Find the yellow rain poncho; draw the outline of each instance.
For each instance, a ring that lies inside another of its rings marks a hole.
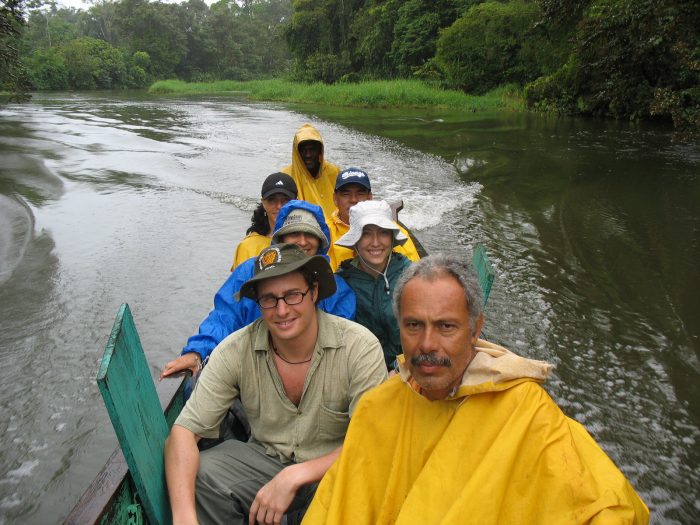
[[[327,220],[336,209],[333,199],[336,179],[340,170],[338,166],[326,161],[324,157],[325,151],[321,152],[319,173],[317,177],[313,177],[306,167],[298,150],[298,145],[302,142],[309,140],[317,141],[323,145],[323,141],[319,132],[311,124],[304,124],[296,133],[293,141],[292,156],[292,163],[280,170],[292,177],[297,185],[298,193],[297,198],[319,205],[322,209]]]
[[[323,479],[302,524],[307,525],[323,524],[374,525],[383,524],[424,525],[434,524],[475,525],[514,524],[647,524],[649,511],[626,479],[580,424],[565,416],[538,383],[546,378],[550,365],[517,356],[500,347],[479,339],[477,354],[465,373],[462,385],[448,399],[431,402],[419,393],[419,389],[401,362],[401,373],[364,395],[352,418],[341,456]]]

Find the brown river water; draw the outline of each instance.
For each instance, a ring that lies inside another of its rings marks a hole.
[[[557,364],[555,375],[545,386],[567,414],[583,423],[643,496],[656,524],[699,524],[700,520],[700,145],[674,142],[670,130],[654,126],[525,115],[440,112],[421,110],[355,110],[253,103],[231,98],[157,98],[139,94],[37,94],[30,103],[0,107],[0,430],[5,444],[0,451],[0,523],[60,523],[115,447],[117,443],[94,379],[118,304],[129,302],[154,376],[176,354],[210,309],[214,292],[226,278],[236,243],[244,234],[264,177],[289,162],[294,131],[306,121],[316,125],[324,137],[328,159],[343,167],[357,166],[370,172],[376,198],[404,199],[403,219],[429,251],[466,255],[477,244],[485,245],[498,274],[486,311],[488,337],[518,353]]]

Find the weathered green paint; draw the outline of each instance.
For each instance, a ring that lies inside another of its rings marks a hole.
[[[126,478],[119,488],[113,499],[112,503],[101,517],[99,521],[100,525],[113,525],[126,523],[128,519],[128,509],[134,502],[136,492],[134,487],[133,482],[130,478]]]
[[[127,518],[126,525],[144,525],[142,507],[138,504],[132,504],[127,507]]]
[[[169,430],[128,305],[123,304],[119,311],[105,351],[98,375],[97,382],[127,463],[140,500],[149,523],[164,524],[172,522],[165,487],[163,456],[163,446]]]
[[[474,251],[472,262],[477,274],[478,279],[483,293],[483,304],[486,305],[495,277],[495,273],[486,253],[485,249],[482,245],[478,245]]]

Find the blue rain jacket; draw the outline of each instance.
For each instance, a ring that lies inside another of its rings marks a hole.
[[[260,307],[252,300],[246,297],[237,302],[234,296],[243,284],[254,275],[256,257],[252,257],[236,267],[214,297],[214,308],[200,325],[198,334],[191,336],[180,354],[197,352],[204,362],[219,343],[230,334],[246,326],[261,316]],[[319,302],[318,307],[324,311],[351,320],[355,320],[356,304],[356,295],[342,277],[335,275],[336,287],[335,294]],[[281,208],[275,226],[275,231],[282,226],[287,215],[294,209],[304,209],[313,213],[326,236],[330,241],[330,234],[320,207],[304,201],[292,200]],[[320,249],[319,253],[328,259],[327,250]]]

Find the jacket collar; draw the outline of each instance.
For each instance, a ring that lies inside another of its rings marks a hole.
[[[481,393],[506,390],[524,381],[544,382],[549,376],[554,368],[552,364],[542,361],[521,357],[500,346],[479,338],[475,346],[476,354],[472,361],[466,369],[461,382],[446,399],[455,399]],[[401,379],[415,391],[421,393],[420,387],[411,375],[408,367],[405,362],[405,358],[402,354],[397,360],[399,364],[399,372]]]
[[[322,350],[338,348],[342,346],[343,342],[341,335],[329,315],[318,308],[316,310],[318,318],[318,323],[319,329],[315,347],[315,353],[319,353]],[[269,330],[266,323],[263,319],[258,319],[259,325],[254,337],[254,348],[255,352],[266,352],[271,350],[269,343]]]

